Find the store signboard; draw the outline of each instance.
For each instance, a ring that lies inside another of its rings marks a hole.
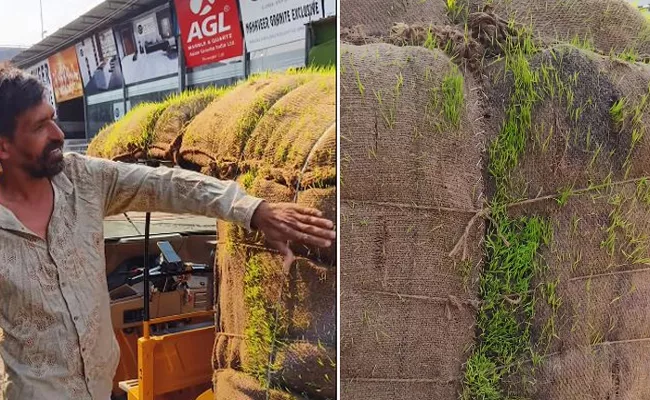
[[[123,77],[118,57],[117,47],[112,29],[108,29],[88,37],[76,44],[76,52],[80,71],[86,96],[89,96],[103,92],[118,89],[123,86]]]
[[[240,26],[238,9],[236,0],[175,0],[175,4],[179,22],[186,63],[190,68],[243,56],[243,38]]]
[[[124,81],[127,85],[158,78],[178,73],[178,45],[174,34],[170,9],[166,7],[162,9],[144,14],[114,28],[116,41],[117,52],[120,62]]]
[[[54,91],[56,101],[59,103],[83,96],[83,86],[78,65],[77,58],[74,46],[66,49],[50,57],[48,61],[50,68],[52,80],[52,84]]]
[[[240,4],[244,29],[244,36],[248,51],[256,51],[305,39],[305,24],[324,18],[323,4],[321,0],[240,0]]]
[[[28,71],[31,75],[35,76],[43,86],[45,89],[45,97],[51,106],[56,110],[56,103],[52,83],[52,78],[49,65],[48,60],[45,60],[31,67]]]

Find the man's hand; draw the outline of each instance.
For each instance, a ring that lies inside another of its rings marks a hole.
[[[324,248],[330,247],[336,238],[336,233],[332,230],[334,226],[332,221],[322,218],[322,212],[311,208],[304,207],[291,203],[272,203],[262,202],[258,207],[251,220],[251,226],[264,234],[269,244],[281,252],[285,258],[284,267],[285,272],[288,272],[295,258],[287,242],[292,241]]]

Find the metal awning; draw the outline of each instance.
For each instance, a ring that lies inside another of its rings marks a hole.
[[[124,20],[138,15],[157,6],[168,3],[168,0],[107,0],[44,39],[40,42],[20,53],[12,59],[12,63],[19,68],[25,68],[37,63],[54,54],[86,38],[96,31],[110,27]]]

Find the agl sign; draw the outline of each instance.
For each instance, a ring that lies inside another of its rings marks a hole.
[[[204,19],[203,22],[195,21],[191,25],[186,43],[190,44],[194,40],[198,39],[201,40],[207,37],[211,37],[221,33],[227,32],[231,30],[231,26],[225,24],[225,12],[220,12],[218,16],[212,15]]]
[[[243,55],[243,37],[240,27],[237,0],[174,0],[183,39],[183,47],[187,67],[195,67]]]

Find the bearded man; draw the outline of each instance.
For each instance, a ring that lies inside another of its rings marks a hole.
[[[11,66],[0,67],[0,248],[0,355],[5,366],[4,384],[0,393],[5,400],[45,399],[54,400],[86,399],[105,400],[110,398],[113,379],[119,359],[119,348],[112,328],[109,297],[105,273],[103,222],[105,216],[132,211],[153,211],[197,214],[231,221],[249,230],[259,230],[290,262],[294,257],[287,242],[292,241],[329,248],[335,238],[332,222],[324,219],[319,211],[286,203],[273,204],[248,195],[234,181],[222,181],[197,173],[173,168],[154,168],[87,157],[77,154],[63,154],[64,135],[54,119],[54,110],[44,98],[44,88],[37,79]]]

